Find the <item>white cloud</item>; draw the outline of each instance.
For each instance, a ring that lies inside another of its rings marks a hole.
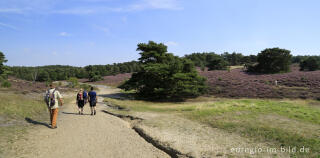
[[[60,31],[59,36],[67,37],[65,36],[70,36],[70,34],[66,32],[61,32]]]
[[[178,0],[143,0],[138,3],[131,5],[130,8],[132,10],[136,10],[153,9],[158,9],[175,10],[182,10],[183,8],[179,5]]]
[[[171,10],[181,10],[184,8],[180,6],[178,0],[140,0],[130,5],[119,7],[110,7],[102,6],[82,7],[71,8],[60,10],[53,10],[49,13],[58,14],[72,14],[76,15],[95,14],[111,12],[130,12],[135,11],[150,10],[154,9]]]
[[[14,26],[8,24],[2,23],[0,23],[0,27],[3,27],[15,30],[18,30],[18,28]]]
[[[3,5],[1,1],[0,4],[4,7],[0,9],[0,13],[11,13],[22,14],[26,13],[49,14],[71,14],[78,15],[95,14],[99,14],[111,12],[127,12],[147,10],[161,9],[164,10],[180,10],[184,8],[180,6],[179,0],[135,0],[133,3],[131,0],[131,3],[116,7],[111,7],[107,5],[107,2],[112,0],[81,0],[84,2],[90,3],[90,5],[82,6],[78,6],[61,9],[54,7],[65,3],[72,2],[69,0],[32,0],[32,2],[29,0],[11,0],[13,1],[3,3]],[[9,8],[13,6],[16,8]]]
[[[168,41],[168,42],[163,43],[168,46],[176,46],[180,45],[176,42],[172,41]]]

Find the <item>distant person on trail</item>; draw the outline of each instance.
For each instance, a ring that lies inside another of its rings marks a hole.
[[[84,92],[82,88],[81,88],[79,92],[77,94],[76,102],[78,106],[79,114],[80,116],[80,114],[83,115],[83,108],[85,103]]]
[[[97,95],[95,91],[92,90],[95,88],[91,87],[91,90],[88,94],[89,98],[88,98],[90,106],[91,111],[91,115],[96,115],[96,107],[97,99]]]
[[[49,89],[46,91],[45,100],[47,104],[50,115],[50,120],[52,129],[58,128],[57,127],[56,122],[58,113],[59,103],[61,107],[62,105],[63,107],[63,102],[62,97],[60,93],[55,87],[53,84],[50,84],[50,89]]]

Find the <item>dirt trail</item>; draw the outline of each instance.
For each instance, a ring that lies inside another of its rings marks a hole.
[[[58,118],[58,129],[50,129],[44,124],[40,125],[28,132],[29,133],[26,140],[21,141],[16,148],[15,152],[18,152],[18,157],[39,157],[52,158],[50,157],[69,158],[73,157],[82,158],[94,157],[97,158],[101,157],[104,158],[109,157],[116,158],[137,157],[141,158],[164,157],[169,157],[166,153],[156,148],[139,136],[135,131],[131,129],[129,124],[121,119],[111,115],[101,112],[105,107],[102,102],[103,97],[99,97],[99,102],[97,105],[97,116],[91,116],[89,106],[85,104],[85,115],[78,115],[75,103],[65,105],[60,110]],[[98,93],[103,94],[112,93],[112,89],[108,89],[104,87],[100,87],[101,91]]]

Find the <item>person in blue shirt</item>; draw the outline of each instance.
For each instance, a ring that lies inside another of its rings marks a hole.
[[[88,99],[90,106],[91,111],[91,115],[96,115],[96,107],[97,99],[97,95],[95,91],[93,91],[93,87],[91,87],[91,90],[88,94]]]

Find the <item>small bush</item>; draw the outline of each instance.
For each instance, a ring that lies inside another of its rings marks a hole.
[[[11,86],[11,83],[8,81],[6,80],[1,83],[1,87],[8,88],[12,87]]]
[[[229,65],[229,63],[222,58],[223,57],[218,56],[217,57],[211,60],[208,65],[208,69],[209,71],[212,70],[227,70],[227,69]]]
[[[99,81],[104,79],[100,76],[102,75],[94,75],[93,77],[89,79],[91,82],[94,82]]]
[[[78,80],[78,79],[74,77],[70,77],[68,80],[69,83],[69,87],[74,88],[79,85]]]

